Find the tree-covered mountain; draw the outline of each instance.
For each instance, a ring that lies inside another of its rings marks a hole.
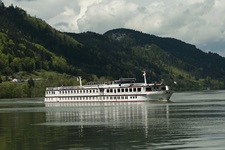
[[[86,45],[92,54],[93,57],[87,59],[97,65],[103,63],[103,65],[99,65],[99,68],[90,65],[88,70],[98,75],[102,75],[106,76],[111,75],[114,77],[124,76],[135,77],[141,80],[140,71],[145,69],[147,72],[149,81],[158,81],[162,79],[166,82],[171,84],[175,81],[178,81],[180,89],[193,89],[199,87],[203,88],[208,87],[223,88],[225,79],[223,75],[225,74],[225,70],[223,66],[225,65],[225,58],[210,52],[206,53],[198,49],[193,45],[175,39],[158,37],[156,36],[129,29],[115,29],[104,33],[106,34],[100,35],[92,32],[80,33],[82,34],[67,33],[72,37],[84,45]]]
[[[82,45],[72,38],[54,29],[42,20],[29,15],[23,10],[17,7],[9,6],[8,8],[3,5],[0,8],[0,59],[1,74],[9,75],[18,71],[31,71],[39,69],[52,70],[63,72],[72,73],[76,72],[76,68],[70,65],[71,56],[76,55],[76,51],[70,49],[75,49],[79,50],[79,47],[82,47]],[[64,55],[68,56],[66,59]]]
[[[145,70],[147,72],[148,82],[160,81],[161,80],[172,85],[175,80],[178,83],[176,88],[186,90],[209,87],[217,88],[224,88],[225,78],[225,58],[211,52],[206,53],[196,48],[195,46],[173,38],[163,38],[129,29],[114,29],[103,34],[99,34],[92,32],[78,33],[64,33],[56,30],[42,20],[31,16],[21,9],[13,6],[5,7],[3,3],[0,8],[0,76],[10,76],[18,72],[22,71],[30,73],[38,70],[53,71],[61,73],[66,73],[75,76],[80,75],[89,80],[94,79],[94,77],[103,77],[111,79],[116,79],[122,77],[135,77],[140,81],[142,81],[141,71]]]

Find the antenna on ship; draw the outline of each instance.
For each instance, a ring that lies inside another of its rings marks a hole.
[[[147,84],[146,75],[146,71],[143,71],[144,83],[146,86]]]
[[[82,86],[82,78],[83,77],[79,76],[77,77],[77,81],[79,81],[80,85],[81,88]]]

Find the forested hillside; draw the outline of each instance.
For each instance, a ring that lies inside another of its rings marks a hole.
[[[10,75],[16,72],[21,71],[33,71],[38,69],[53,70],[61,72],[73,73],[75,71],[75,67],[71,66],[68,62],[71,58],[68,57],[66,60],[62,53],[67,53],[67,48],[70,47],[70,49],[81,46],[77,41],[64,34],[57,31],[40,19],[33,17],[29,16],[25,11],[19,8],[11,6],[7,8],[3,5],[0,9],[0,44],[0,68],[2,74]]]
[[[45,81],[51,78],[51,82],[45,82],[40,88],[47,86],[60,85],[62,80],[68,84],[74,84],[74,82],[67,82],[63,79],[57,78],[54,76],[69,77],[64,75],[56,75],[62,73],[72,76],[69,80],[76,76],[82,76],[87,80],[98,80],[99,78],[110,79],[116,79],[122,77],[136,77],[138,81],[142,81],[141,71],[146,70],[148,82],[162,81],[162,79],[177,90],[183,90],[204,89],[209,87],[213,89],[219,89],[224,88],[225,78],[225,58],[213,53],[206,53],[196,48],[195,46],[173,38],[164,38],[128,29],[116,29],[109,31],[104,34],[98,34],[93,32],[77,33],[63,33],[53,28],[44,21],[38,18],[30,16],[26,11],[14,6],[5,7],[3,3],[0,8],[0,81],[7,81],[3,78],[10,76],[17,76],[21,71],[20,77],[26,79],[28,75],[43,78]],[[56,72],[53,77],[45,76],[50,72]],[[174,81],[176,81],[177,85],[173,85]],[[53,82],[54,78],[58,83]],[[39,95],[43,97],[43,92]],[[31,94],[25,94],[25,97]]]

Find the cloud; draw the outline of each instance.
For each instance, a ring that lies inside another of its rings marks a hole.
[[[135,4],[127,2],[123,0],[115,0],[113,1],[106,1],[99,3],[91,5],[88,7],[85,13],[82,17],[77,20],[79,29],[81,31],[85,31],[89,30],[94,31],[101,33],[103,33],[107,31],[108,30],[120,27],[124,27],[124,26],[131,16],[135,14],[135,11],[137,7]]]
[[[141,31],[147,33],[165,37],[173,37],[195,45],[201,49],[205,50],[216,51],[224,56],[223,49],[225,41],[225,0],[190,0],[186,1],[176,0],[171,1],[159,0],[102,0],[23,0],[7,0],[7,4],[10,5],[11,3],[15,4],[24,9],[29,13],[45,20],[54,27],[62,31],[78,32],[93,31],[99,33],[103,33],[111,29],[120,28],[129,28]]]

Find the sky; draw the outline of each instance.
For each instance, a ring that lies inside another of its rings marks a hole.
[[[12,4],[26,10],[28,14],[42,19],[55,28],[61,31],[79,33],[89,31],[91,31],[102,34],[109,30],[119,28],[126,28],[140,31],[162,37],[168,37],[175,38],[194,45],[198,48],[206,52],[212,51],[211,52],[219,54],[225,58],[225,0],[2,0],[6,7]]]

